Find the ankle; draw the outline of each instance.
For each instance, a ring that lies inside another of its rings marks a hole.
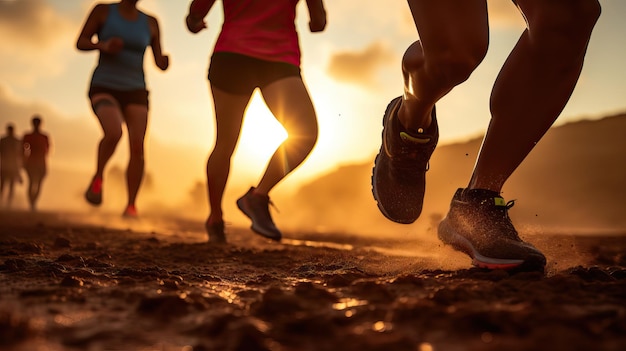
[[[259,188],[254,188],[252,192],[251,193],[252,195],[262,197],[267,198],[269,197],[268,192],[257,189]]]
[[[205,224],[210,226],[215,225],[220,223],[224,223],[223,219],[220,215],[219,217],[215,216],[209,216],[206,221]]]
[[[421,108],[419,108],[415,102],[403,99],[397,114],[399,124],[400,128],[413,134],[419,134],[427,132],[431,126],[433,121],[432,117],[434,109],[434,106],[425,111]]]

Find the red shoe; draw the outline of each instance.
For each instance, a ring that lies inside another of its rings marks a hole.
[[[123,214],[123,217],[130,218],[137,218],[138,216],[136,208],[134,205],[129,205],[126,209]]]
[[[91,182],[85,194],[86,200],[91,204],[97,206],[102,203],[102,184],[103,182],[101,177],[94,177]]]

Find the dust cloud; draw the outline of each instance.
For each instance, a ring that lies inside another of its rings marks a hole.
[[[571,266],[585,260],[585,253],[577,253],[574,236],[626,236],[626,204],[622,201],[626,196],[623,180],[626,176],[626,168],[616,160],[625,159],[626,140],[619,135],[626,127],[626,114],[595,121],[580,121],[551,129],[503,189],[505,200],[517,200],[509,214],[523,237],[550,255],[560,257],[560,265]],[[370,180],[373,163],[345,165],[306,184],[290,187],[279,187],[271,194],[277,210],[271,209],[275,221],[292,245],[325,245],[347,245],[343,249],[366,248],[399,256],[423,256],[435,260],[443,267],[451,268],[468,263],[465,257],[459,258],[460,262],[450,261],[452,257],[460,257],[439,242],[436,233],[437,224],[447,211],[450,199],[457,188],[464,186],[469,178],[480,143],[479,138],[465,142],[441,146],[435,151],[427,177],[427,189],[422,216],[412,225],[394,224],[381,215],[371,194]],[[51,169],[44,185],[40,206],[42,211],[67,213],[85,223],[126,229],[185,235],[204,235],[202,224],[208,212],[204,178],[183,182],[160,170],[148,169],[138,202],[141,220],[129,221],[121,218],[126,199],[123,167],[118,164],[109,167],[104,187],[104,204],[97,209],[86,204],[83,195],[90,179],[89,173],[72,169]],[[247,228],[251,223],[237,208],[235,202],[252,184],[234,178],[228,185],[223,207],[228,228]],[[15,209],[27,209],[23,185],[16,189]],[[543,242],[542,237],[554,237],[554,233],[563,238],[558,242]],[[590,142],[579,143],[583,137]]]

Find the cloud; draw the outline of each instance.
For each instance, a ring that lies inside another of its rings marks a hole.
[[[14,0],[10,1],[0,1],[0,35],[5,43],[10,42],[19,47],[27,46],[33,48],[50,45],[56,42],[61,37],[60,35],[71,28],[70,21],[66,18],[55,12],[53,8],[43,0]]]
[[[0,61],[4,64],[0,65],[0,75],[5,83],[17,87],[31,87],[40,82],[43,78],[58,76],[65,72],[68,61],[68,52],[72,52],[78,29],[76,19],[69,18],[66,13],[54,7],[49,1],[41,0],[0,0],[0,55]]]
[[[341,82],[349,83],[358,85],[373,86],[377,83],[376,75],[380,69],[391,64],[395,58],[394,52],[387,46],[380,42],[375,42],[360,51],[343,51],[337,52],[330,56],[330,60],[327,66],[327,73],[334,79]]]

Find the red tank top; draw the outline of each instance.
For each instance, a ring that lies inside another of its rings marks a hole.
[[[46,162],[46,156],[48,152],[49,148],[49,140],[47,135],[40,133],[34,132],[23,137],[23,143],[25,150],[25,156],[24,165],[28,167],[29,166],[45,166]]]
[[[221,31],[213,52],[233,52],[265,60],[284,62],[299,66],[301,54],[295,25],[296,7],[298,0],[223,0],[224,20]]]

